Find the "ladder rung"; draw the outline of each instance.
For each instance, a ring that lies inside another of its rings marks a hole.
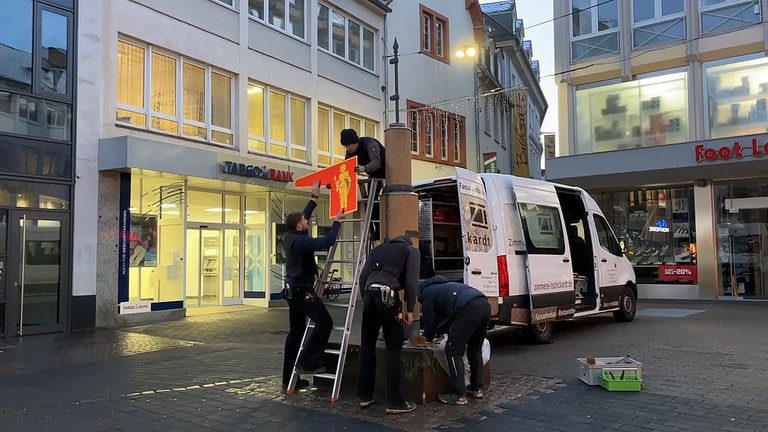
[[[355,218],[353,219],[343,219],[339,222],[363,222],[367,220],[363,218]]]
[[[331,263],[350,264],[354,264],[358,262],[355,260],[327,260],[326,263]]]
[[[349,305],[346,303],[327,302],[324,302],[324,305],[327,306],[341,308],[347,308]]]
[[[328,373],[324,373],[322,374],[317,374],[313,375],[314,377],[319,378],[323,378],[328,379],[335,380],[336,376],[333,374]]]
[[[345,331],[346,329],[346,327],[342,326],[335,326],[334,325],[333,330],[341,331]]]
[[[339,355],[341,354],[341,350],[337,349],[327,349],[323,352],[330,354],[334,354]]]
[[[337,239],[336,242],[339,243],[346,243],[359,242],[362,240],[360,239]]]

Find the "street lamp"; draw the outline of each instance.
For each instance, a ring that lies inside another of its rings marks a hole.
[[[458,58],[463,58],[467,57],[469,58],[473,58],[477,56],[477,51],[476,46],[470,45],[468,46],[464,46],[459,48],[454,52],[454,56]]]

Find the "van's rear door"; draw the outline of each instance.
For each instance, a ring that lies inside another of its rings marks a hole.
[[[464,249],[464,282],[483,292],[487,297],[498,297],[498,277],[496,245],[494,243],[493,228],[489,211],[484,184],[478,174],[461,168],[457,168],[457,184],[459,199],[459,207]]]
[[[514,186],[525,239],[527,256],[527,273],[531,307],[531,323],[538,323],[571,317],[575,312],[575,295],[570,253],[564,228],[565,223],[554,185],[538,183],[534,185]]]

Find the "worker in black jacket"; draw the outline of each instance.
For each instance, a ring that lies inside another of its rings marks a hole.
[[[333,325],[331,317],[320,299],[314,291],[314,285],[317,274],[317,264],[315,260],[314,252],[329,249],[336,240],[340,229],[340,220],[344,218],[343,208],[334,219],[329,232],[323,237],[314,238],[308,234],[310,218],[319,198],[320,181],[313,185],[311,198],[303,211],[289,214],[286,219],[287,232],[284,236],[283,246],[286,257],[286,275],[283,293],[289,305],[289,332],[285,342],[283,373],[282,377],[284,389],[288,386],[295,362],[299,373],[319,374],[324,372],[322,357],[331,333]],[[302,356],[296,361],[307,317],[313,321],[315,326],[302,352]],[[308,385],[308,381],[300,380],[299,385]]]
[[[409,326],[412,322],[418,284],[420,255],[407,236],[398,236],[375,247],[368,256],[359,280],[364,302],[361,329],[361,342],[358,366],[358,394],[361,398],[360,406],[364,408],[374,403],[373,395],[376,371],[376,346],[379,330],[383,330],[386,349],[386,412],[390,414],[409,412],[416,408],[415,404],[405,400],[405,381],[404,370],[401,354],[404,337],[403,323]],[[406,308],[404,315],[398,293],[404,289]]]
[[[385,179],[385,148],[377,139],[370,137],[358,137],[357,132],[353,129],[343,129],[340,134],[340,139],[341,143],[345,148],[345,160],[357,155],[357,165],[354,170],[359,173],[366,173],[371,179]],[[373,191],[377,201],[373,204],[372,215],[372,221],[380,221],[380,214],[378,198],[383,186],[382,182],[377,182],[376,187]],[[379,240],[380,236],[380,224],[376,223],[371,223],[371,240]]]
[[[485,295],[471,286],[457,282],[451,282],[439,275],[420,282],[418,299],[422,306],[422,322],[424,329],[424,336],[429,342],[438,334],[448,333],[445,349],[452,389],[451,393],[438,395],[438,399],[444,403],[458,405],[467,404],[466,392],[476,398],[483,398],[482,387],[482,345],[487,333],[487,327],[490,320],[490,305]],[[470,386],[466,388],[463,358],[466,349],[470,370]]]

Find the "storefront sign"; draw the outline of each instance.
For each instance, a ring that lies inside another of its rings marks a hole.
[[[527,90],[515,90],[513,96],[513,108],[514,112],[513,125],[513,152],[514,156],[513,167],[513,174],[522,177],[530,177],[528,150],[528,121],[527,117],[528,109],[528,99]]]
[[[670,230],[669,226],[666,220],[664,219],[659,219],[653,226],[649,226],[649,232],[659,232],[668,233]]]
[[[757,138],[753,138],[749,146],[743,146],[739,141],[735,141],[732,145],[728,145],[717,148],[713,147],[708,147],[703,144],[699,144],[695,146],[695,156],[696,162],[711,162],[717,160],[741,159],[747,157],[761,158],[768,155],[768,142],[760,144]]]
[[[225,161],[222,165],[222,170],[224,173],[241,176],[259,178],[282,182],[292,182],[294,173],[290,171],[280,170],[269,168],[265,166],[260,166],[252,165],[230,161]]]
[[[151,303],[147,301],[139,301],[137,302],[124,302],[119,304],[119,314],[131,314],[136,313],[151,312]]]
[[[670,282],[695,282],[698,280],[697,273],[697,266],[693,265],[659,265],[659,281]]]
[[[494,151],[494,153],[484,153],[483,156],[484,163],[483,164],[483,172],[488,173],[497,173],[497,155]]]

